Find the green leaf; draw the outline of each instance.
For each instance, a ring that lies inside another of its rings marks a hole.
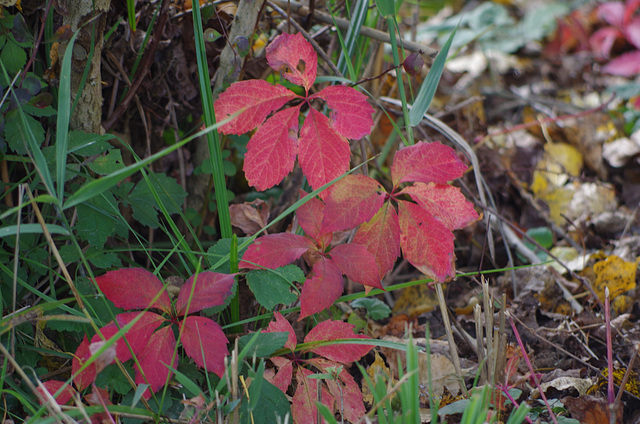
[[[0,54],[0,61],[2,61],[8,73],[14,75],[17,73],[26,65],[27,57],[26,51],[10,38],[8,38],[6,43]]]
[[[126,226],[118,217],[113,215],[113,212],[118,210],[118,205],[112,194],[108,193],[102,196],[96,197],[88,201],[77,206],[78,220],[75,229],[78,237],[83,240],[88,242],[94,248],[101,249],[106,242],[108,237],[118,234],[122,236],[126,236],[128,231]]]
[[[395,0],[376,0],[375,2],[377,7],[380,14],[383,18],[392,17],[394,16],[396,11],[395,6]]]
[[[305,278],[304,274],[301,269],[294,265],[288,265],[283,267],[272,270],[253,270],[247,273],[246,277],[248,286],[254,294],[257,300],[262,306],[271,311],[276,305],[281,304],[286,305],[292,303],[298,298],[298,293],[292,292],[293,282],[304,282]]]
[[[449,37],[447,41],[436,57],[427,75],[420,88],[409,114],[409,125],[413,127],[417,126],[421,122],[424,115],[427,111],[431,103],[434,96],[442,74],[448,53],[457,30],[457,26]]]
[[[260,393],[260,398],[252,412],[253,420],[253,424],[269,424],[279,422],[284,422],[284,417],[291,414],[290,404],[285,394],[277,387],[265,380],[262,383],[262,387]],[[252,422],[250,416],[248,409],[248,402],[244,398],[240,408],[240,422]]]
[[[373,320],[378,320],[383,319],[389,316],[391,312],[391,310],[385,303],[378,299],[374,298],[360,298],[351,302],[351,306],[354,308],[364,308]]]
[[[69,138],[68,149],[69,153],[73,153],[85,157],[101,154],[113,148],[113,146],[107,141],[115,138],[116,137],[110,134],[101,135],[83,132],[81,131],[70,131],[68,138]]]
[[[239,338],[238,341],[239,350],[242,351],[247,344],[255,337],[256,340],[245,357],[251,358],[255,354],[256,357],[268,357],[278,350],[283,348],[288,338],[289,333],[285,332],[273,332],[268,333],[254,333],[248,334]]]
[[[175,375],[176,380],[186,388],[194,397],[202,394],[202,392],[197,384],[184,374],[181,372],[171,367],[166,364],[164,364],[168,369],[172,371]]]
[[[106,175],[121,169],[124,168],[121,151],[116,149],[113,149],[107,153],[107,155],[97,157],[89,164],[89,168],[96,173],[100,175]]]
[[[106,387],[122,395],[126,394],[133,389],[116,364],[111,364],[104,369],[96,378],[95,382],[98,387]],[[131,376],[134,374],[134,370],[130,364],[126,364],[125,367]]]
[[[0,238],[15,235],[19,232],[22,234],[40,234],[44,232],[40,224],[21,224],[18,230],[18,225],[11,225],[0,228]],[[47,227],[48,231],[52,234],[56,234],[69,235],[69,231],[65,228],[58,225],[48,224]]]
[[[48,117],[55,116],[57,112],[53,107],[49,106],[43,107],[45,108],[40,108],[28,103],[26,103],[21,106],[26,114],[37,117]]]
[[[122,266],[122,262],[114,252],[104,252],[100,250],[92,248],[89,248],[85,255],[91,264],[97,268],[102,269],[107,269]]]
[[[212,269],[212,271],[230,274],[230,270],[229,255],[231,247],[231,238],[222,238],[214,245],[208,249],[208,261],[212,267],[220,260],[224,258],[226,261],[217,267]],[[244,253],[248,246],[246,246],[238,251],[238,260],[241,260]],[[240,237],[238,240],[238,247],[249,239],[246,237]]]
[[[31,116],[24,114],[24,121],[21,119],[19,110],[13,110],[8,112],[5,119],[5,139],[7,140],[9,147],[19,155],[25,155],[27,151],[26,139],[28,136],[24,123],[29,127],[39,148],[44,141],[44,130],[40,122]]]
[[[158,228],[158,221],[159,202],[163,204],[167,210],[169,214],[180,213],[180,206],[184,201],[187,195],[183,188],[179,185],[175,179],[164,174],[154,173],[150,173],[148,179],[140,181],[132,191],[127,199],[133,210],[133,217],[138,221],[144,225],[154,228]],[[151,184],[159,196],[158,202],[155,197],[149,184]]]

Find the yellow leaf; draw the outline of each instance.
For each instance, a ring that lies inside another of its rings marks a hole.
[[[609,288],[610,299],[614,299],[619,295],[635,288],[636,284],[635,280],[636,278],[637,262],[628,262],[614,255],[610,255],[606,260],[600,261],[594,264],[593,268],[595,275],[595,280],[593,286],[594,291],[599,298],[604,301],[605,288]]]

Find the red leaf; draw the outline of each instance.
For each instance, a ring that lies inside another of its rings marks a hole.
[[[138,357],[142,372],[137,367],[135,382],[138,384],[146,383],[150,384],[152,392],[155,392],[161,388],[169,378],[170,372],[166,365],[177,368],[178,364],[178,358],[173,356],[176,347],[173,331],[171,325],[158,330],[148,339],[148,343],[146,347]],[[150,395],[148,389],[143,396],[147,399]]]
[[[313,188],[316,189],[347,171],[349,166],[350,156],[350,148],[347,139],[341,136],[330,124],[329,120],[326,116],[312,108],[306,118],[302,128],[298,146],[298,157],[300,165],[304,174]]]
[[[371,287],[382,288],[381,284],[380,269],[375,257],[372,253],[369,252],[365,246],[351,243],[336,246],[330,251],[331,259],[340,269],[343,274],[353,281]]]
[[[225,370],[224,363],[224,359],[228,354],[227,345],[229,342],[221,328],[218,324],[209,318],[197,316],[189,316],[185,320],[180,322],[182,329],[181,341],[186,354],[193,359],[198,366],[213,372],[221,378],[224,374]]]
[[[625,10],[624,4],[618,1],[602,3],[598,8],[597,12],[598,18],[605,20],[609,24],[618,28],[622,28],[623,24],[624,8]]]
[[[140,268],[125,268],[117,270],[110,271],[103,275],[96,278],[96,282],[107,298],[113,302],[116,307],[127,309],[142,309],[153,307],[160,309],[168,313],[171,309],[171,302],[167,292],[163,291],[155,302],[152,305],[152,299],[161,291],[165,289],[162,283],[155,275],[144,269]]]
[[[399,220],[401,231],[401,244],[404,257],[419,270],[437,282],[444,282],[447,276],[454,276],[454,237],[452,232],[443,224],[419,206],[410,202],[399,201]]]
[[[605,65],[601,70],[605,73],[626,77],[630,78],[640,74],[640,50],[622,54]]]
[[[323,234],[325,232],[322,227],[325,205],[321,200],[316,197],[314,197],[298,208],[296,212],[299,224],[307,235],[318,242],[320,242]],[[303,198],[307,195],[304,191],[300,190],[300,197]]]
[[[176,301],[176,309],[178,312],[178,316],[183,315],[187,312],[187,304],[189,306],[188,313],[194,313],[203,309],[223,305],[228,297],[233,294],[233,286],[235,282],[235,274],[224,274],[207,271],[198,274],[195,288],[192,288],[196,276],[191,276],[182,287]]]
[[[284,346],[284,347],[289,348],[292,352],[295,351],[296,346],[297,342],[296,337],[294,330],[288,320],[282,316],[279,312],[275,312],[274,315],[275,321],[270,322],[265,332],[285,332],[289,333],[288,339]]]
[[[341,321],[332,321],[328,320],[320,323],[309,332],[304,340],[305,343],[319,341],[326,341],[342,339],[370,339],[369,337],[359,334],[354,334],[354,325]],[[310,351],[333,361],[339,362],[342,364],[347,364],[358,360],[369,352],[374,347],[370,345],[350,344],[343,344],[339,345],[334,345],[315,347],[310,349]]]
[[[281,366],[279,366],[278,371],[269,379],[266,374],[265,372],[265,378],[268,378],[269,382],[277,387],[286,394],[288,388],[291,383],[293,370],[293,362],[280,357],[276,357],[271,359],[275,363],[278,359],[283,361]]]
[[[637,48],[640,49],[640,17],[637,17],[631,21],[625,26],[624,31],[625,36],[628,41]]]
[[[82,391],[89,386],[95,379],[97,374],[95,364],[91,364],[81,372],[78,375],[78,371],[81,367],[91,355],[89,348],[90,343],[86,335],[85,335],[82,342],[78,347],[72,361],[72,372],[75,376],[73,381],[77,388]]]
[[[315,80],[317,69],[317,55],[312,46],[307,42],[302,34],[298,33],[293,35],[284,33],[274,39],[266,49],[266,55],[269,66],[275,70],[283,73],[284,78],[297,85],[303,86],[308,93]]]
[[[316,248],[312,241],[302,236],[290,233],[280,233],[260,237],[247,249],[239,266],[240,268],[259,269],[262,267],[274,269],[291,263],[302,256],[308,249]]]
[[[341,399],[343,400],[344,406],[343,414],[345,419],[350,422],[355,423],[359,422],[360,418],[364,416],[366,410],[364,405],[362,392],[352,376],[348,371],[343,369],[338,376],[338,381],[331,379],[324,380],[327,385],[330,392],[338,401],[336,405],[337,410],[341,408]],[[313,358],[308,361],[318,368],[324,373],[330,373],[329,368],[340,366],[338,363],[320,358]]]
[[[365,246],[375,257],[380,268],[380,280],[392,269],[395,262],[400,253],[400,229],[397,215],[395,210],[389,202],[385,202],[371,220],[360,226],[355,235],[353,243]]]
[[[333,85],[325,88],[310,98],[318,97],[325,100],[331,112],[330,117],[334,128],[343,136],[349,139],[357,140],[369,134],[373,125],[372,114],[375,112],[368,102],[366,96],[351,87]]]
[[[300,106],[285,109],[276,113],[265,122],[249,140],[243,168],[248,183],[260,191],[265,190],[279,183],[293,168],[296,156],[296,144],[298,136],[298,118]]]
[[[343,291],[343,280],[342,273],[334,262],[324,257],[323,257],[313,265],[312,271],[305,282],[300,296],[301,308],[300,316],[299,320],[330,307],[334,301],[339,298]]]
[[[299,366],[296,373],[297,387],[293,397],[292,408],[292,414],[294,423],[305,424],[310,423],[317,424],[317,409],[316,402],[318,399],[317,380],[306,378],[314,372]],[[321,391],[321,399],[322,403],[328,406],[332,412],[334,410],[335,400],[334,398],[323,385]]]
[[[474,208],[472,203],[468,202],[461,192],[459,188],[445,184],[433,184],[415,183],[414,185],[406,187],[399,194],[408,194],[416,203],[433,216],[442,222],[451,230],[463,228],[479,219],[478,215]]]
[[[391,169],[392,180],[395,187],[402,182],[411,181],[443,183],[453,180],[462,176],[468,167],[458,158],[455,152],[451,147],[443,145],[439,142],[427,143],[421,141],[412,146],[406,147],[396,152]]]
[[[54,398],[58,404],[63,405],[68,403],[72,399],[76,392],[71,386],[67,384],[63,381],[53,380],[49,380],[42,383],[46,389]],[[44,391],[41,386],[37,387],[39,401],[42,404],[46,403],[48,398],[44,395]],[[55,393],[63,387],[62,391],[56,397]]]
[[[589,39],[590,47],[597,56],[609,57],[612,48],[617,39],[623,37],[623,35],[619,29],[612,27],[605,27],[598,30],[591,35]]]
[[[371,219],[384,203],[384,188],[375,180],[369,177],[362,175],[348,175],[335,184],[326,199],[326,203],[325,212],[323,220],[323,227],[326,232],[342,231],[354,228],[358,225]]]
[[[232,83],[225,92],[220,94],[214,105],[216,116],[218,122],[240,112],[234,119],[218,128],[221,133],[228,134],[243,134],[261,125],[270,113],[279,109],[289,101],[299,96],[281,85],[273,85],[263,80],[258,79]]]

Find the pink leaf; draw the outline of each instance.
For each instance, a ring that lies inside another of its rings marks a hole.
[[[297,85],[303,86],[308,93],[315,80],[317,69],[317,55],[312,46],[307,42],[302,34],[298,33],[293,35],[284,33],[274,39],[266,49],[266,55],[269,66],[275,70],[283,73],[284,78]]]
[[[614,27],[605,27],[598,30],[591,35],[589,39],[590,47],[597,56],[609,57],[612,48],[617,39],[623,37],[623,35],[620,30]]]
[[[372,114],[375,112],[368,102],[366,96],[351,87],[334,85],[326,87],[311,98],[318,97],[324,99],[331,110],[330,118],[333,123],[333,127],[343,136],[349,139],[357,140],[369,134],[373,125]]]
[[[437,282],[444,282],[447,276],[454,276],[454,237],[451,231],[443,224],[419,206],[410,202],[399,201],[399,220],[401,231],[401,244],[405,259],[426,275],[432,278]]]
[[[89,348],[90,343],[86,335],[85,335],[82,342],[78,347],[72,361],[72,372],[75,376],[73,381],[77,388],[81,391],[90,386],[95,379],[97,374],[95,364],[91,364],[81,372],[77,373],[81,367],[91,355]]]
[[[329,120],[326,116],[312,108],[306,118],[302,128],[298,147],[299,151],[298,156],[300,165],[304,174],[313,188],[316,189],[347,171],[349,166],[350,156],[350,148],[347,139],[341,136],[336,130],[331,127]]]
[[[42,383],[46,389],[54,398],[58,404],[62,405],[66,404],[71,401],[76,392],[71,386],[67,384],[63,381],[53,380],[49,380]],[[41,386],[37,387],[39,401],[42,404],[46,403],[48,400],[44,393],[44,391]],[[56,396],[56,392],[61,389],[63,390]]]
[[[325,232],[322,228],[323,217],[325,205],[321,200],[316,197],[314,197],[298,208],[296,212],[299,224],[308,236],[319,242],[323,233]],[[302,198],[307,195],[304,191],[300,190],[300,197]]]
[[[389,202],[385,202],[371,220],[360,226],[355,235],[353,243],[365,246],[375,257],[380,268],[380,280],[392,269],[395,262],[400,253],[400,229],[397,215],[395,210]]]
[[[265,371],[265,378],[267,378],[269,382],[279,388],[284,393],[286,393],[288,388],[291,383],[293,370],[293,365],[292,361],[285,360],[276,373],[270,378],[268,378]],[[284,359],[282,358],[276,357],[271,359]]]
[[[270,322],[265,332],[285,332],[289,333],[288,339],[284,346],[284,347],[289,348],[292,352],[295,351],[296,346],[297,342],[295,333],[292,326],[287,319],[282,316],[279,312],[275,312],[274,315],[275,321]]]
[[[317,424],[317,409],[316,402],[318,399],[317,380],[308,378],[313,372],[299,366],[296,373],[296,379],[298,383],[296,390],[293,397],[292,408],[292,414],[294,423],[305,424],[310,423]],[[323,385],[321,392],[321,399],[322,403],[328,406],[332,412],[335,407],[335,399]]]
[[[257,79],[232,83],[226,91],[220,94],[214,105],[217,121],[219,122],[237,113],[240,113],[229,122],[218,128],[221,133],[228,134],[243,134],[261,125],[270,113],[279,109],[289,101],[299,96],[281,85],[273,85],[263,80]]]
[[[197,316],[189,316],[185,320],[180,322],[182,329],[181,341],[186,354],[193,359],[198,366],[213,372],[221,378],[224,374],[225,370],[224,363],[224,359],[228,354],[227,345],[229,342],[221,328],[218,324],[209,318]]]
[[[154,275],[145,269],[139,268],[124,268],[118,270],[110,271],[103,275],[96,278],[96,282],[107,298],[113,302],[116,307],[127,309],[143,309],[151,307],[157,308],[169,313],[171,307],[171,302],[168,293],[164,289],[162,282]],[[154,303],[153,299],[161,291],[163,291]]]
[[[384,203],[384,189],[378,182],[371,178],[363,175],[348,175],[334,185],[326,200],[325,214],[323,220],[323,227],[326,232],[342,231],[354,228],[358,225],[371,219]]]
[[[198,274],[197,279],[193,276],[190,277],[180,290],[176,303],[176,309],[178,312],[178,316],[186,314],[188,305],[188,313],[194,313],[206,308],[224,305],[227,298],[233,294],[233,286],[235,282],[235,274],[224,274],[207,271]],[[197,283],[193,288],[194,279]]]
[[[296,144],[298,136],[298,118],[300,106],[285,109],[276,113],[260,126],[248,143],[243,169],[248,183],[261,192],[279,183],[293,168],[296,156]]]
[[[624,29],[624,33],[627,40],[633,45],[640,50],[640,17],[636,17],[627,24]]]
[[[451,147],[443,145],[439,142],[427,143],[421,141],[412,146],[406,147],[396,152],[391,169],[392,180],[395,187],[402,182],[410,181],[444,183],[455,179],[461,177],[468,167],[459,159],[455,152]]]
[[[344,409],[342,412],[346,420],[352,423],[357,423],[366,412],[363,400],[362,392],[352,376],[347,370],[343,369],[340,373],[337,380],[329,379],[325,380],[330,393],[337,399],[336,408],[341,408],[341,398],[344,403]],[[338,367],[340,364],[320,358],[313,358],[308,361],[325,373],[330,373],[330,368]]]
[[[305,343],[320,341],[328,341],[342,339],[370,339],[369,337],[359,334],[354,334],[354,325],[341,321],[332,321],[328,320],[320,323],[308,333],[304,340]],[[349,344],[322,346],[311,348],[310,351],[333,361],[339,362],[342,364],[347,364],[358,360],[369,352],[374,347],[371,345]]]
[[[302,236],[290,233],[280,233],[260,237],[247,249],[239,266],[240,268],[259,269],[262,267],[274,269],[291,263],[302,256],[308,249],[316,248],[312,241]]]
[[[602,69],[603,72],[610,74],[631,78],[640,74],[640,50],[622,54],[605,65]]]
[[[382,288],[381,284],[380,269],[375,257],[372,253],[369,252],[365,246],[351,243],[336,246],[330,251],[331,259],[340,269],[343,274],[353,281],[371,287]]]
[[[343,291],[343,280],[342,273],[334,262],[324,257],[322,257],[319,261],[314,264],[312,271],[305,282],[300,296],[301,308],[300,316],[299,320],[330,307],[334,301],[339,298]]]
[[[619,28],[623,28],[624,4],[621,2],[616,1],[614,2],[607,2],[602,4],[598,6],[597,12],[598,18],[605,20],[609,24],[615,27]]]
[[[170,375],[167,365],[177,369],[178,363],[178,358],[174,354],[176,344],[174,334],[171,326],[161,328],[157,331],[149,338],[147,346],[138,357],[141,369],[136,369],[136,375],[135,382],[138,384],[146,383],[150,384],[152,392],[156,392],[167,382]],[[147,399],[149,395],[148,389],[143,396]]]
[[[417,183],[407,187],[399,193],[410,195],[413,200],[425,210],[433,216],[442,222],[451,230],[463,228],[479,219],[478,215],[474,208],[472,203],[468,202],[461,192],[459,188],[445,184],[423,183]]]

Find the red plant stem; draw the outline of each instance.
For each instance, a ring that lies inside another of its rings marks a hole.
[[[613,358],[611,334],[610,313],[610,300],[608,286],[605,289],[605,301],[604,303],[605,315],[606,342],[607,350],[608,378],[608,387],[607,391],[608,399],[608,403],[611,408],[615,402],[614,384],[613,377]]]
[[[508,318],[513,331],[524,357],[536,387],[539,391],[540,395],[544,402],[548,412],[553,420],[554,424],[559,424],[553,412],[544,392],[541,387],[538,379],[533,367],[527,354],[525,348],[518,331],[517,330],[514,322],[509,311],[504,311]]]
[[[496,387],[501,390],[503,393],[514,406],[516,409],[520,406],[516,400],[512,397],[508,391],[508,386],[502,385]],[[525,420],[530,424],[533,424],[532,420],[527,416],[525,416]]]

